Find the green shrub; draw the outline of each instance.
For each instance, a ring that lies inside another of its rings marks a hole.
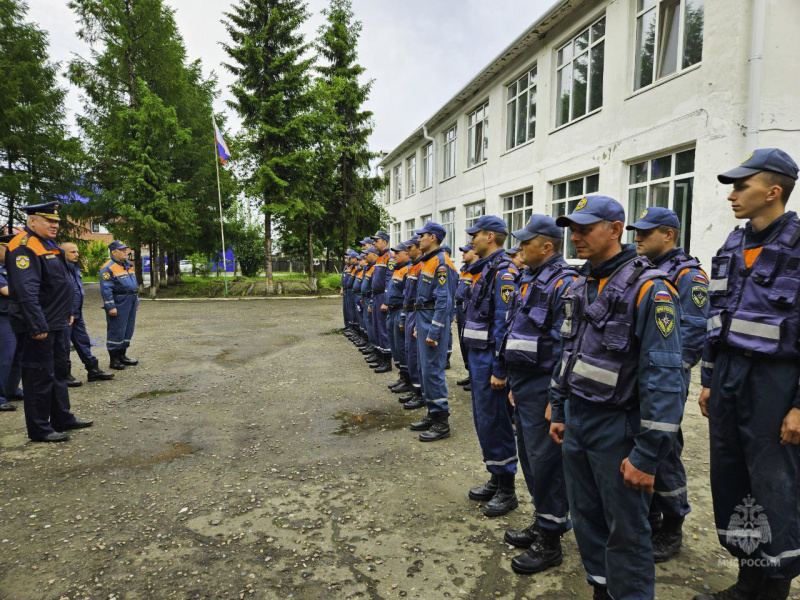
[[[107,246],[101,240],[96,240],[78,245],[80,254],[81,252],[82,263],[85,269],[85,274],[91,276],[97,277],[101,268],[110,258],[110,254]]]
[[[330,290],[338,290],[341,286],[341,275],[337,274],[329,274],[319,278],[318,283],[318,287]]]

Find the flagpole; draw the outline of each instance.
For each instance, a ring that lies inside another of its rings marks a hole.
[[[212,111],[212,125],[214,129],[214,145],[215,159],[214,159],[216,171],[220,217],[220,224],[222,248],[223,269],[225,290],[224,293],[226,297],[228,296],[227,275],[226,254],[226,250],[224,234],[223,217],[223,213],[221,199],[221,191],[219,175],[219,153],[217,147],[216,133],[217,129],[214,116]]]

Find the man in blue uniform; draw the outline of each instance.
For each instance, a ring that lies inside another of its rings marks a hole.
[[[365,354],[365,360],[370,367],[375,368],[382,363],[382,355],[379,351],[375,328],[375,321],[373,317],[373,311],[377,310],[374,306],[372,294],[372,279],[375,269],[375,263],[377,259],[377,250],[372,246],[368,246],[365,251],[366,259],[366,265],[361,287],[362,293],[362,300],[364,308],[364,316],[367,335],[369,342],[369,352]]]
[[[462,261],[455,298],[457,333],[458,331],[459,344],[465,368],[468,372],[466,378],[456,381],[457,385],[462,386],[467,391],[471,391],[470,383],[468,357],[468,347],[463,344],[463,332],[465,320],[464,304],[468,294],[471,290],[474,279],[468,269],[477,259],[475,254],[473,245],[470,243],[458,248],[462,253]]]
[[[637,600],[654,599],[655,571],[648,515],[658,466],[672,449],[682,416],[685,387],[681,354],[680,309],[674,290],[662,274],[646,258],[638,257],[633,245],[621,245],[625,217],[623,207],[615,200],[601,195],[580,199],[572,213],[557,220],[558,227],[569,226],[578,257],[588,261],[564,297],[563,347],[561,364],[553,379],[551,437],[563,446],[563,460],[570,509],[581,558],[596,599]]]
[[[800,334],[800,225],[796,213],[785,209],[798,176],[798,166],[790,156],[777,148],[758,149],[740,166],[717,177],[721,183],[734,185],[728,199],[736,219],[749,220],[743,228],[736,228],[712,260],[709,294],[710,309],[702,363],[702,391],[699,401],[702,413],[709,418],[711,483],[715,520],[720,543],[739,561],[738,581],[726,591],[696,596],[696,600],[746,600],[784,600],[789,596],[791,580],[800,573],[800,454],[797,447],[800,442],[800,354],[797,347]]]
[[[104,264],[100,271],[100,288],[106,313],[107,329],[106,345],[110,358],[110,368],[118,370],[137,365],[138,361],[127,357],[127,351],[134,333],[136,314],[139,308],[138,289],[134,266],[128,261],[128,247],[120,241],[113,241],[108,247],[112,258]]]
[[[5,261],[8,243],[16,236],[13,235],[0,236],[0,411],[6,412],[15,411],[17,406],[10,403],[6,396],[7,391],[5,385],[9,378],[13,363],[17,344],[16,337],[11,326],[8,314],[9,298],[8,274],[5,265]],[[14,388],[9,391],[13,392]]]
[[[408,248],[402,244],[390,249],[394,254],[394,268],[387,288],[385,301],[388,311],[387,325],[392,356],[399,371],[399,379],[388,387],[394,393],[404,394],[412,391],[411,379],[408,370],[405,346],[405,335],[401,327],[405,315],[404,302],[404,290],[410,264]]]
[[[455,269],[449,257],[441,248],[446,232],[440,224],[430,221],[423,228],[415,230],[422,254],[415,305],[415,331],[421,375],[422,392],[428,411],[421,421],[410,424],[411,431],[420,431],[419,440],[423,442],[432,442],[450,437],[448,391],[445,376],[445,369],[447,358],[447,338],[454,302],[456,280],[452,273]]]
[[[523,530],[508,530],[505,535],[506,542],[528,551],[512,559],[512,570],[523,575],[536,573],[562,563],[561,537],[571,529],[563,468],[561,447],[549,437],[549,390],[553,373],[561,358],[561,339],[560,330],[563,320],[563,296],[577,277],[577,272],[566,263],[561,252],[563,245],[563,228],[557,226],[553,218],[543,215],[533,215],[526,227],[511,234],[519,240],[520,256],[527,268],[520,275],[518,292],[509,311],[508,330],[501,349],[501,356],[507,367],[511,392],[509,396],[516,408],[516,434],[520,465],[535,508],[534,523]]]
[[[94,423],[90,420],[80,420],[71,413],[67,385],[68,363],[68,328],[72,320],[73,288],[63,254],[54,241],[59,229],[60,215],[60,203],[52,202],[22,208],[28,215],[26,227],[9,242],[6,257],[10,295],[9,318],[21,350],[22,375],[26,426],[29,438],[34,441],[55,442],[68,440],[67,430],[89,427]]]
[[[508,232],[505,222],[498,217],[486,215],[479,218],[466,232],[472,236],[472,244],[478,259],[468,270],[475,280],[464,304],[465,324],[462,337],[468,352],[471,392],[474,421],[485,465],[491,479],[483,485],[469,490],[469,498],[476,501],[486,501],[483,511],[487,517],[501,516],[518,506],[514,483],[518,460],[507,390],[507,368],[499,356],[499,350],[507,328],[506,312],[517,290],[516,279],[518,272],[503,248]]]
[[[643,212],[639,220],[626,228],[635,231],[635,241],[638,255],[648,257],[654,265],[666,273],[668,278],[679,294],[681,309],[681,331],[684,375],[687,394],[691,375],[691,369],[700,361],[705,334],[708,306],[708,278],[697,260],[687,255],[677,245],[680,238],[680,223],[676,213],[666,208],[650,207]],[[684,443],[682,431],[678,430],[675,445],[659,466],[656,476],[650,516],[651,526],[661,524],[653,539],[653,552],[655,563],[664,562],[680,550],[682,543],[682,527],[685,517],[691,510],[688,502],[686,473],[681,457]]]
[[[394,260],[388,247],[390,237],[386,232],[378,231],[372,238],[377,254],[372,279],[373,327],[375,331],[375,337],[381,362],[374,369],[375,373],[383,373],[392,371],[392,357],[387,320],[388,316],[388,308],[386,304],[386,290],[394,268]]]
[[[365,270],[366,262],[366,258],[364,254],[359,254],[356,268],[353,275],[352,291],[356,313],[357,329],[358,337],[355,341],[356,345],[362,353],[366,354],[369,350],[369,341],[367,337],[366,328],[364,318],[364,310],[361,291]]]
[[[418,280],[422,266],[422,254],[419,244],[419,237],[415,235],[403,244],[408,250],[410,261],[404,292],[404,309],[399,327],[405,335],[405,344],[406,360],[412,391],[399,397],[399,401],[403,403],[406,410],[414,410],[425,406],[421,385],[421,374],[418,357],[418,350],[417,341],[415,337],[416,311],[415,306]]]
[[[341,277],[340,296],[342,299],[342,313],[344,326],[342,330],[343,334],[349,337],[350,333],[349,329],[350,325],[350,315],[348,303],[348,297],[347,286],[351,276],[352,268],[350,253],[352,251],[348,250],[345,256],[345,263],[342,270]]]
[[[510,247],[506,252],[509,257],[519,273],[521,274],[522,271],[525,266],[521,254],[519,245],[515,245]]]
[[[73,311],[73,321],[70,327],[70,339],[80,359],[87,371],[89,382],[113,379],[114,375],[103,371],[99,367],[98,359],[91,353],[91,343],[82,312],[85,296],[79,264],[79,249],[75,243],[64,243],[60,246],[64,254],[74,290]],[[80,385],[80,381],[73,378],[71,374],[71,360],[70,363],[70,374],[68,381],[72,379]]]

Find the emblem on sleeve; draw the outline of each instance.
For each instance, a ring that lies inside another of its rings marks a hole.
[[[16,257],[15,263],[18,269],[27,269],[30,265],[30,261],[29,257],[23,255]]]
[[[692,299],[695,304],[700,308],[702,308],[706,305],[708,297],[708,291],[706,287],[702,286],[693,286],[691,293]]]
[[[672,306],[664,305],[657,305],[655,311],[655,318],[656,324],[659,330],[666,339],[674,330],[675,324],[675,311]]]
[[[447,280],[447,268],[446,266],[442,266],[438,268],[437,275],[440,285],[445,285]]]
[[[110,273],[108,272],[104,272],[102,275],[102,279],[108,281],[106,280],[110,280]]]
[[[502,285],[500,291],[502,300],[507,304],[508,304],[514,291],[514,286],[508,285]]]
[[[666,291],[657,291],[654,297],[654,301],[657,303],[672,303],[673,301],[672,296]]]

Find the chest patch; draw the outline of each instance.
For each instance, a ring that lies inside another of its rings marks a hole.
[[[102,275],[102,279],[107,281],[110,280],[111,277],[109,272],[104,272]]]
[[[55,259],[57,255],[49,254],[47,256],[46,254],[46,259]]]
[[[30,261],[29,257],[25,256],[18,256],[15,261],[16,267],[21,270],[26,269],[30,266]]]
[[[514,286],[508,285],[501,286],[500,294],[503,301],[508,304],[514,291]]]
[[[702,308],[706,305],[708,297],[708,292],[707,287],[703,286],[693,286],[691,293],[692,299],[695,304],[700,308]]]
[[[671,335],[675,327],[675,311],[672,306],[664,305],[657,305],[655,311],[655,319],[658,329],[665,338]]]

